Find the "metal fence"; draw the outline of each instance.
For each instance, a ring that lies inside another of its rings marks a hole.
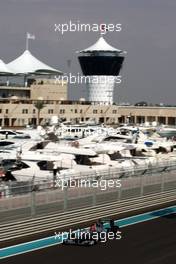
[[[82,186],[77,187],[78,181],[74,181],[74,185],[64,185],[61,187],[54,186],[52,181],[44,183],[46,186],[43,185],[43,189],[38,190],[34,188],[34,186],[29,184],[27,192],[20,195],[10,195],[5,197],[1,197],[0,202],[0,214],[1,216],[0,221],[1,223],[44,215],[55,213],[64,212],[75,209],[79,210],[81,208],[98,205],[109,202],[119,201],[123,201],[127,199],[158,193],[165,192],[171,190],[176,190],[176,169],[174,170],[169,167],[163,167],[158,170],[150,173],[146,170],[139,170],[135,173],[128,171],[128,177],[119,177],[120,175],[112,171],[101,173],[93,179],[90,185]],[[87,180],[89,180],[91,175],[87,175]],[[113,186],[113,182],[118,184]],[[51,186],[47,187],[49,183]]]
[[[95,170],[93,166],[89,171],[83,171],[72,173],[74,172],[66,172],[58,177],[64,179],[67,183],[71,179],[77,180],[82,179],[92,180],[95,179],[101,180],[102,179],[115,179],[117,178],[123,180],[127,178],[135,178],[139,176],[142,177],[146,176],[150,176],[157,175],[164,172],[172,171],[176,171],[176,162],[174,161],[166,160],[161,163],[157,163],[153,165],[152,164],[140,165],[142,166],[137,165],[130,169],[123,167],[120,168],[109,166],[109,168],[105,170]],[[54,175],[52,180],[45,179],[47,180],[42,179],[36,175],[30,176],[32,175],[25,175],[22,177],[25,181],[18,181],[0,182],[0,201],[5,198],[7,198],[22,195],[29,193],[33,191],[37,192],[53,190],[57,187],[56,180],[57,179]]]

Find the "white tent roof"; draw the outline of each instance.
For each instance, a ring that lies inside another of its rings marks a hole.
[[[105,51],[116,52],[121,53],[122,51],[118,49],[115,48],[107,43],[105,39],[101,36],[97,41],[96,43],[86,49],[79,51],[81,52],[85,52],[100,51]]]
[[[0,61],[0,75],[2,76],[13,75],[12,71],[10,71],[10,70],[6,64],[1,60]]]
[[[19,74],[43,74],[62,74],[62,72],[55,69],[45,64],[32,55],[30,51],[29,50],[25,50],[23,54],[14,60],[7,64],[7,65],[14,73]]]

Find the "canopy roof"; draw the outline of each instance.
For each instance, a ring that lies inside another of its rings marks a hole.
[[[34,74],[39,75],[58,74],[62,74],[62,72],[51,67],[45,64],[32,55],[30,51],[29,50],[25,50],[24,53],[14,60],[7,64],[8,68],[13,72],[16,74]]]
[[[96,43],[86,49],[79,51],[82,52],[88,52],[99,51],[114,52],[120,53],[124,52],[120,50],[115,48],[107,43],[105,39],[101,36],[97,41]]]
[[[5,63],[1,60],[0,61],[0,76],[4,76],[13,75],[12,71],[11,71]]]

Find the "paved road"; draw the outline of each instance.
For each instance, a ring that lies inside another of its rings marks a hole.
[[[176,263],[176,215],[172,214],[158,219],[126,227],[121,230],[123,237],[120,241],[110,241],[105,244],[104,243],[91,247],[65,246],[56,246],[33,252],[1,260],[1,264],[8,264],[13,263],[24,264],[38,263],[47,264],[51,263],[53,264],[58,263],[69,264],[67,263],[85,264],[90,263],[113,264],[118,263],[125,264],[129,263],[142,264],[172,264]]]

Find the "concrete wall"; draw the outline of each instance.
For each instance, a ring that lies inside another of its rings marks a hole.
[[[32,84],[30,88],[31,92],[31,100],[37,100],[37,99],[42,97],[45,100],[65,100],[69,99],[66,97],[68,96],[67,91],[67,84],[66,82],[56,81],[53,79],[44,79],[46,80],[41,79],[43,80],[38,80],[33,84]]]

